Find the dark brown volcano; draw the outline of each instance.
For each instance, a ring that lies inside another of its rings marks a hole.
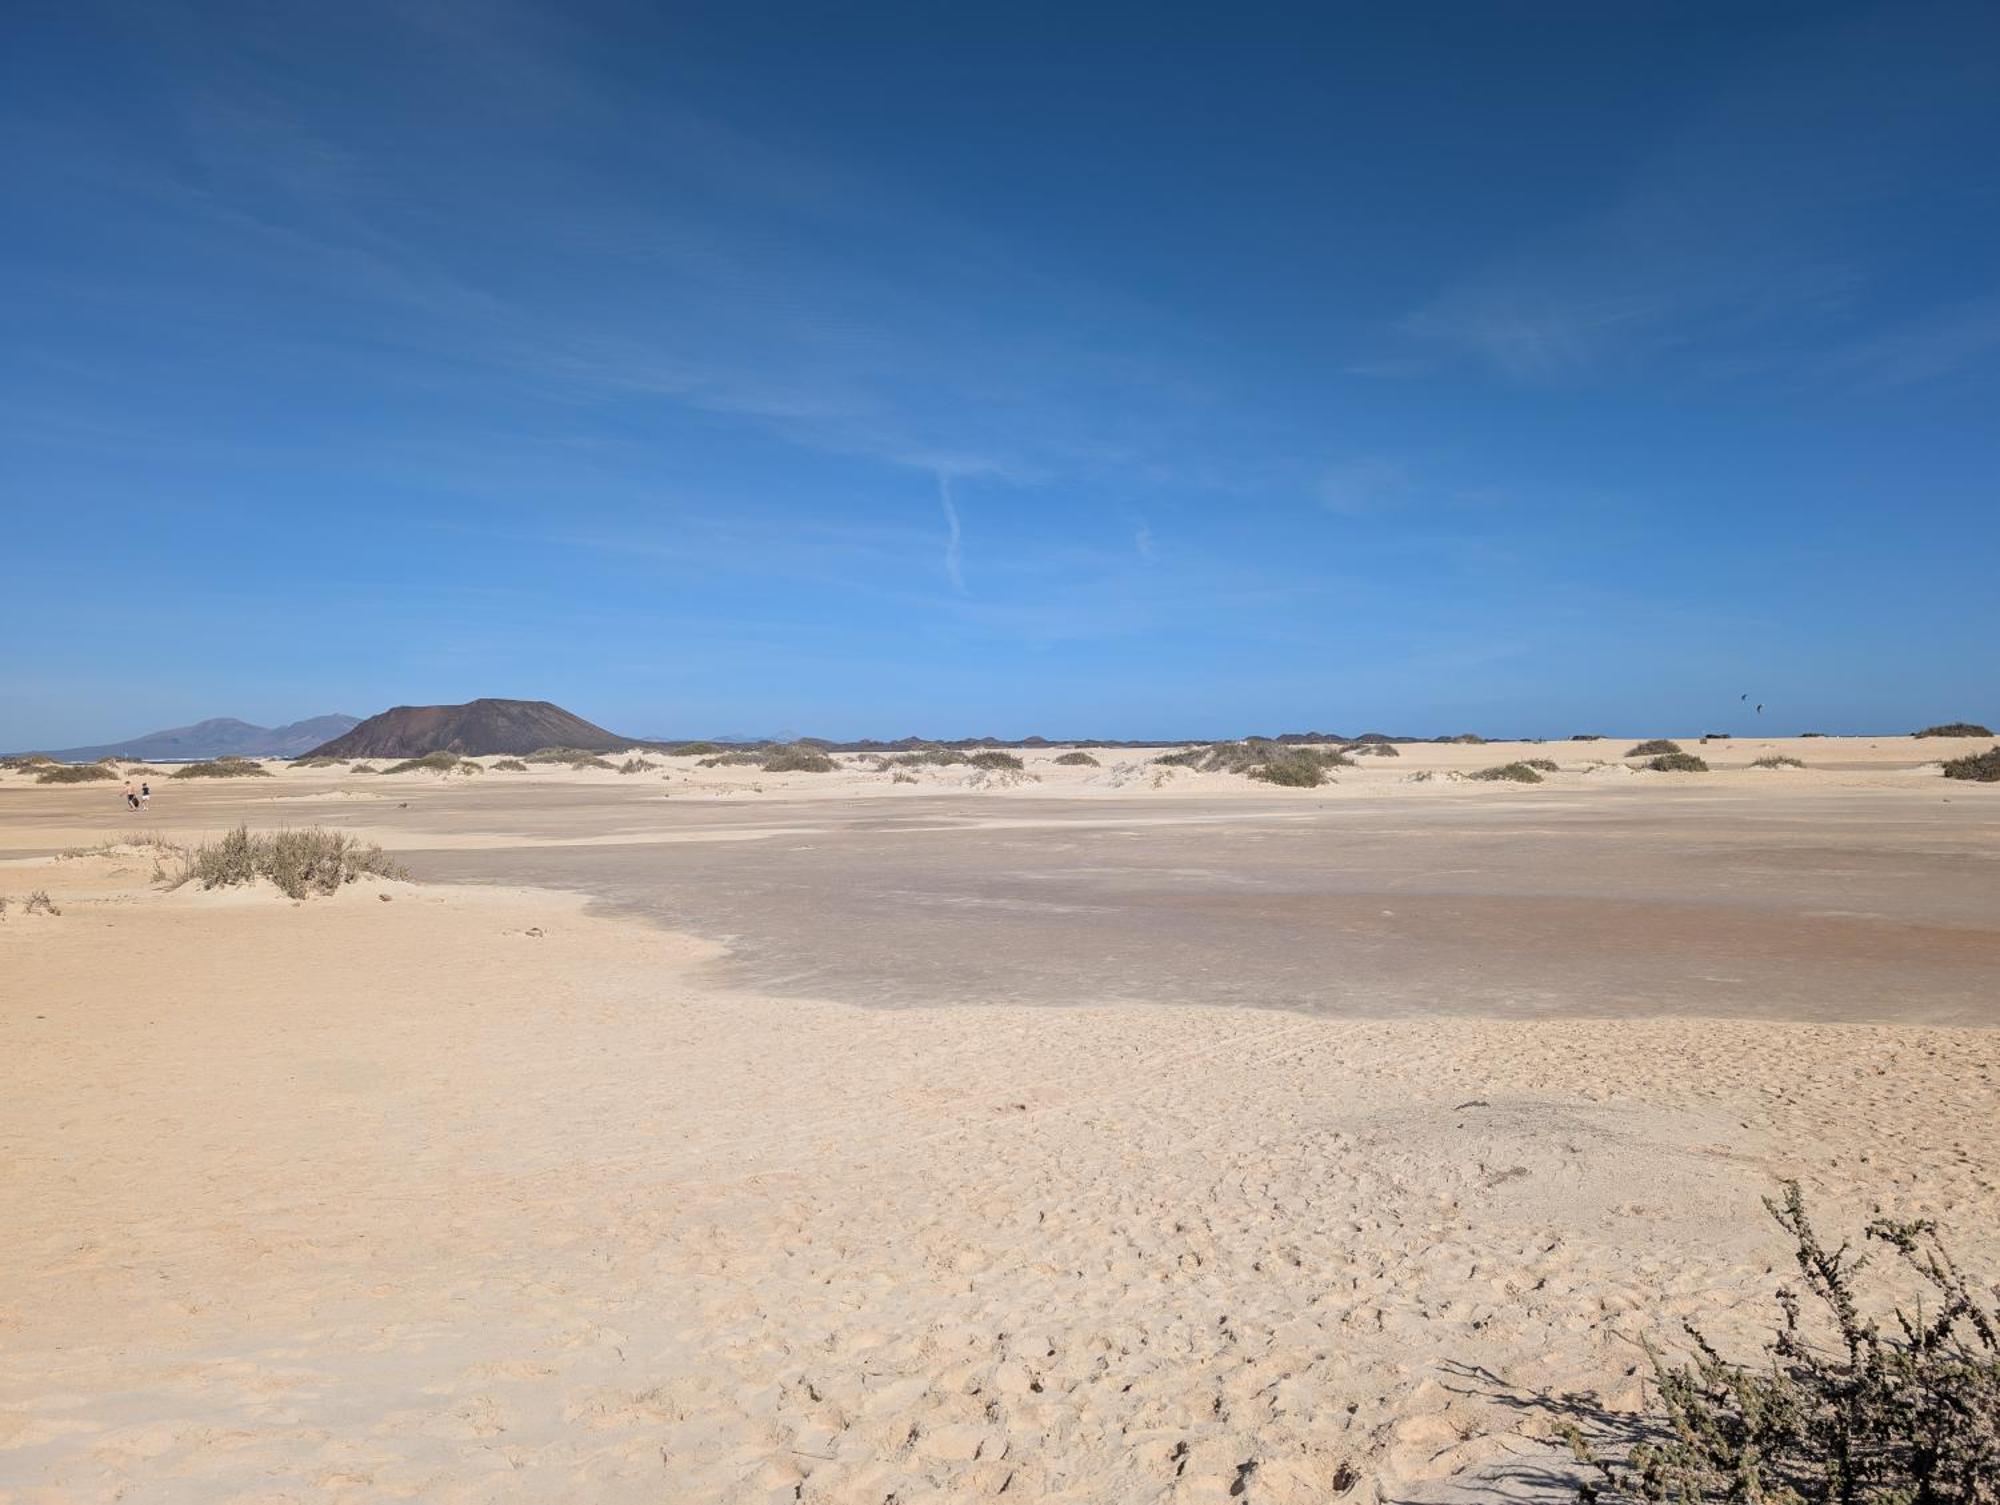
[[[313,754],[334,757],[410,758],[441,750],[467,755],[499,754],[521,756],[550,746],[608,752],[632,745],[632,739],[624,738],[545,701],[481,699],[460,705],[400,706],[372,717],[315,749]]]

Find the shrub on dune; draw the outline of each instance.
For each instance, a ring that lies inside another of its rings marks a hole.
[[[1675,752],[1653,757],[1642,766],[1650,771],[1698,773],[1710,771],[1708,764],[1701,757],[1683,752]]]
[[[1310,788],[1319,786],[1326,782],[1325,766],[1320,759],[1306,755],[1284,754],[1272,758],[1242,771],[1250,778],[1282,787]]]
[[[1680,754],[1684,751],[1678,742],[1666,739],[1654,739],[1638,743],[1629,749],[1624,756],[1630,758]]]
[[[1790,756],[1773,754],[1758,758],[1752,764],[1752,768],[1769,769],[1801,769],[1806,766],[1802,760]]]
[[[1352,757],[1370,756],[1375,757],[1400,757],[1400,751],[1395,745],[1384,742],[1355,743],[1342,749],[1343,753]]]
[[[313,894],[330,894],[365,874],[390,878],[407,877],[405,871],[379,847],[324,828],[251,834],[243,826],[216,840],[182,852],[180,870],[164,880],[170,889],[193,883],[205,889],[249,883],[260,877],[268,878],[288,896],[299,900]]]
[[[762,765],[766,772],[800,772],[821,773],[834,771],[838,766],[835,761],[817,748],[800,744],[773,749],[764,759]]]
[[[587,750],[570,748],[543,748],[527,756],[526,761],[531,764],[557,764],[573,768],[593,768],[610,769],[615,766],[602,757]]]
[[[627,759],[617,770],[621,775],[630,775],[643,773],[657,768],[661,765],[654,761],[641,756],[635,756]]]
[[[1101,765],[1097,759],[1089,753],[1078,750],[1061,754],[1052,761],[1058,766],[1080,766],[1097,767]]]
[[[31,771],[40,767],[57,766],[57,760],[47,754],[39,753],[27,753],[0,757],[0,769],[15,771]]]
[[[257,777],[270,776],[270,770],[251,760],[240,758],[223,758],[186,764],[176,769],[170,776],[175,779]]]
[[[529,772],[529,766],[525,761],[515,758],[504,758],[491,765],[492,771],[513,772]]]
[[[967,762],[975,767],[991,770],[1009,770],[1018,771],[1024,768],[1023,760],[1015,754],[996,750],[990,750],[976,753],[968,757]]]
[[[1481,769],[1469,775],[1473,779],[1483,781],[1501,781],[1531,784],[1542,782],[1542,774],[1527,762],[1517,762]]]
[[[477,774],[485,772],[483,766],[472,760],[448,751],[437,750],[393,765],[382,771],[387,774],[397,774],[417,772],[432,772],[442,774]]]
[[[1943,766],[1943,776],[1954,779],[1983,782],[2000,782],[2000,745],[1984,753],[1974,754],[1946,762]]]
[[[94,763],[73,765],[53,764],[42,767],[36,778],[37,784],[66,784],[113,780],[118,777],[110,768]]]
[[[1917,731],[1912,735],[1918,738],[1945,738],[1968,737],[1983,738],[1993,736],[1993,732],[1983,725],[1967,722],[1957,722],[1936,725]]]
[[[380,771],[373,765],[363,762],[357,762],[349,766],[348,772],[360,774],[373,774]]]

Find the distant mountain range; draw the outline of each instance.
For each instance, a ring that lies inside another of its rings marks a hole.
[[[234,718],[213,718],[188,726],[157,731],[110,744],[55,750],[50,755],[67,762],[87,762],[110,756],[156,761],[189,761],[231,756],[260,757],[294,757],[360,724],[357,717],[331,713],[276,727],[262,727]]]
[[[545,701],[481,699],[458,705],[400,706],[366,719],[310,751],[314,755],[344,758],[409,758],[440,750],[473,756],[493,754],[520,756],[546,748],[573,748],[602,753],[640,744],[638,739],[622,737]]]

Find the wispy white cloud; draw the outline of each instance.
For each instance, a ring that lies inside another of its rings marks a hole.
[[[947,523],[947,535],[944,553],[944,572],[957,592],[967,594],[962,568],[962,529],[960,516],[952,494],[950,477],[946,471],[938,470],[937,480],[940,503]]]
[[[1343,462],[1329,467],[1319,479],[1318,493],[1321,504],[1329,511],[1342,516],[1356,517],[1400,507],[1411,498],[1414,488],[1410,469],[1401,461],[1376,457]]]

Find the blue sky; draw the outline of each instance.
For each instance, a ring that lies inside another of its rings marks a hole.
[[[1289,729],[1516,732],[1885,729],[2000,710],[2000,9],[1907,4],[1338,7],[954,6],[78,4],[18,11],[0,65],[0,564],[12,630],[0,668],[0,746],[73,744],[220,713],[267,721],[486,695],[546,697],[629,733],[1221,735]]]

